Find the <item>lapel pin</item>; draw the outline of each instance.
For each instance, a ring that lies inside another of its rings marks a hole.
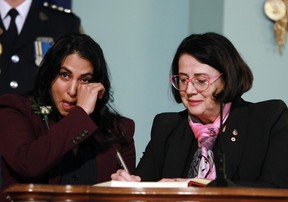
[[[238,134],[238,132],[235,128],[232,132],[233,137],[231,137],[231,141],[234,142],[236,141],[236,137]]]
[[[236,136],[238,135],[238,132],[235,128],[232,133],[235,137]]]

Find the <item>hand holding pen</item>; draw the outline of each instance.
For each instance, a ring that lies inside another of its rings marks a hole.
[[[116,151],[116,156],[119,162],[123,169],[121,169],[117,170],[117,172],[112,174],[111,177],[112,180],[123,181],[129,181],[140,182],[141,180],[141,178],[139,176],[131,175],[126,164],[125,164],[124,160],[121,155],[119,151]]]
[[[125,164],[124,160],[121,155],[119,151],[117,149],[116,154],[116,156],[120,164],[124,170],[128,173],[130,173],[127,166],[126,167],[126,162]]]

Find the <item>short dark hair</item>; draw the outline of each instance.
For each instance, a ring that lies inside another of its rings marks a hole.
[[[227,103],[232,101],[237,98],[242,96],[246,92],[251,89],[253,82],[253,76],[252,72],[249,67],[242,58],[232,43],[225,37],[219,34],[211,32],[201,34],[192,34],[184,39],[180,44],[175,54],[172,64],[171,68],[170,75],[178,74],[179,70],[178,64],[180,56],[184,54],[188,54],[194,57],[198,62],[206,64],[218,70],[222,75],[222,79],[224,82],[224,87],[223,91],[216,95],[215,94],[215,99],[220,102]],[[175,89],[171,86],[174,98],[177,103],[182,103],[179,91]]]

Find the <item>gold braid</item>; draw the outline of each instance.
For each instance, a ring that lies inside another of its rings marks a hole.
[[[285,16],[281,19],[274,22],[274,33],[277,43],[278,47],[278,51],[279,51],[281,55],[286,41],[286,36],[288,24],[288,0],[281,0],[285,3],[286,7],[286,12]]]

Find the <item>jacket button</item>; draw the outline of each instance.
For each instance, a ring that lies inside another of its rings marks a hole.
[[[13,63],[17,63],[21,60],[20,59],[18,55],[15,55],[11,56],[11,60]]]

